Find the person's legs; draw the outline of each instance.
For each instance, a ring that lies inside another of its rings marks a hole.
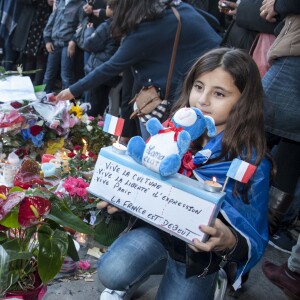
[[[168,254],[162,243],[157,229],[153,227],[140,227],[142,228],[135,229],[121,236],[110,246],[105,254],[98,260],[98,275],[100,280],[104,286],[112,290],[127,291],[133,286],[142,282],[152,274],[160,274],[164,272]]]
[[[104,85],[100,85],[88,91],[87,100],[87,102],[91,104],[91,108],[88,113],[90,115],[95,117],[99,115],[103,116],[106,108],[108,104],[108,96],[110,88],[110,87]]]
[[[215,288],[217,279],[218,272],[207,276],[204,278],[200,278],[197,276],[193,276],[186,279],[186,265],[183,263],[174,261],[173,259],[169,258],[167,264],[166,270],[160,285],[156,296],[156,300],[164,300],[168,299],[177,300],[187,299],[192,300],[205,300],[214,299]]]
[[[300,299],[300,237],[299,235],[297,244],[293,247],[291,256],[289,257],[288,262],[280,266],[278,266],[268,261],[264,262],[262,269],[266,277],[274,284],[281,288],[286,294],[294,299]]]
[[[68,54],[68,48],[66,45],[64,48],[63,46],[61,57],[61,73],[62,85],[62,89],[63,89],[67,88],[75,82],[74,69],[74,57],[69,57]]]
[[[55,84],[56,79],[59,72],[61,59],[62,49],[62,47],[56,46],[55,47],[53,52],[48,54],[47,66],[44,78],[44,84],[46,84],[46,88],[45,89],[46,93],[50,93],[53,92]]]
[[[114,116],[119,116],[120,104],[120,98],[122,86],[122,79],[117,85],[110,90],[108,98],[109,98],[109,113]]]
[[[300,273],[300,236],[299,234],[297,244],[293,247],[291,256],[289,257],[288,262],[288,268],[293,272],[295,272]]]

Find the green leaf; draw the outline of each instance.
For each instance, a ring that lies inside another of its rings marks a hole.
[[[81,220],[78,216],[74,215],[70,209],[65,205],[63,201],[59,200],[59,202],[52,202],[52,206],[50,212],[45,218],[52,220],[63,226],[65,226],[70,228],[78,232],[79,232],[92,235],[94,232],[90,226],[86,223]]]
[[[1,224],[9,228],[20,228],[20,226],[18,222],[18,207],[14,207],[7,215],[7,216],[0,221],[0,225]]]
[[[7,236],[5,232],[0,232],[0,244],[1,244],[6,241],[8,240]]]
[[[38,272],[40,276],[43,283],[46,283],[55,277],[60,270],[67,252],[68,246],[68,234],[58,229],[54,231],[47,225],[43,225],[39,228],[38,237],[39,243],[38,266]]]
[[[79,256],[76,248],[74,242],[73,238],[68,234],[68,238],[69,242],[68,246],[67,255],[73,259],[73,261],[79,261]]]
[[[24,191],[21,187],[15,186],[13,187],[9,190],[9,193],[18,192],[24,192]]]

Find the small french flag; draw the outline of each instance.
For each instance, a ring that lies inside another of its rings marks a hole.
[[[103,130],[113,135],[120,136],[121,136],[124,125],[124,119],[113,116],[109,114],[106,114],[105,119]]]
[[[238,159],[234,159],[231,164],[227,173],[227,177],[233,178],[235,180],[239,181],[243,183],[247,183],[254,173],[256,169],[256,166],[250,164],[242,160]]]

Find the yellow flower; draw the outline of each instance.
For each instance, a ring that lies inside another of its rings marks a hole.
[[[83,114],[82,108],[78,105],[72,105],[71,109],[69,111],[70,114],[74,114],[77,118],[81,118]]]
[[[65,140],[63,139],[65,138],[59,138],[61,139],[52,140],[48,141],[47,146],[47,148],[46,153],[49,154],[55,154],[57,151],[62,149],[64,145]]]

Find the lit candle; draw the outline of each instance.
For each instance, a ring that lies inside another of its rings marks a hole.
[[[83,147],[82,154],[86,155],[87,153],[87,149],[88,145],[85,139],[82,139],[83,145],[84,143]]]
[[[204,189],[210,192],[220,192],[222,188],[222,186],[219,182],[218,184],[216,177],[212,177],[214,178],[212,180],[208,180],[204,181]]]
[[[82,233],[77,233],[76,241],[81,245],[83,246],[86,245],[87,241],[86,239],[86,235]]]
[[[113,151],[115,151],[117,153],[121,154],[125,154],[127,150],[127,147],[121,144],[117,141],[114,143],[113,143],[112,147]]]

